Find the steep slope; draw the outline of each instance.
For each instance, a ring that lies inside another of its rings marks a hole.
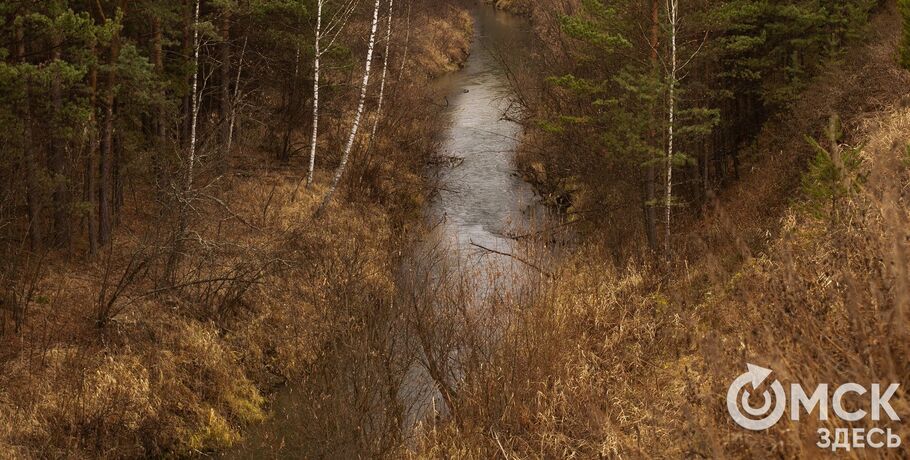
[[[896,68],[899,19],[892,7],[875,16],[866,39],[817,78],[792,108],[768,123],[746,157],[743,179],[724,193],[703,216],[689,224],[683,237],[687,261],[667,280],[648,267],[633,266],[619,271],[608,259],[609,249],[593,243],[579,248],[567,259],[538,301],[521,312],[504,339],[496,343],[486,368],[468,377],[461,392],[460,420],[428,431],[419,457],[594,458],[616,457],[700,458],[750,458],[823,456],[825,452],[816,447],[818,422],[780,423],[769,431],[755,435],[733,424],[724,401],[729,384],[753,362],[773,369],[780,381],[805,383],[808,389],[819,383],[907,382],[910,377],[910,352],[906,319],[910,308],[907,268],[910,264],[910,151],[910,73]],[[838,149],[862,146],[860,167],[846,170],[842,180],[852,192],[837,202],[836,218],[813,211],[812,200],[801,193],[801,183],[814,152],[805,136],[822,139],[833,114],[838,116],[846,130]],[[899,415],[910,410],[905,392],[890,400]],[[901,456],[900,449],[863,452],[857,454]],[[884,424],[906,439],[906,427]]]

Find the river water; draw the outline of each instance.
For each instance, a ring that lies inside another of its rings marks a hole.
[[[517,64],[532,35],[525,20],[489,7],[475,7],[475,37],[471,54],[463,68],[436,81],[434,103],[445,107],[448,128],[441,136],[437,163],[429,172],[439,189],[425,213],[430,231],[415,243],[401,270],[399,288],[405,293],[386,329],[393,331],[389,340],[380,340],[382,349],[395,356],[386,365],[398,380],[380,378],[362,370],[363,364],[352,364],[348,370],[358,376],[319,383],[321,391],[296,393],[292,387],[280,392],[272,403],[272,418],[252,431],[242,447],[226,456],[232,458],[293,458],[361,456],[365,452],[388,454],[382,439],[395,431],[397,439],[387,445],[413,445],[408,435],[448,415],[443,387],[456,388],[462,376],[463,357],[476,348],[480,338],[497,335],[496,317],[484,310],[492,299],[517,298],[526,283],[529,267],[515,236],[530,232],[542,212],[532,187],[517,175],[513,157],[521,135],[520,125],[508,119],[516,107],[506,67]],[[337,400],[318,421],[313,418],[313,397]],[[372,404],[345,403],[345,395],[358,395]],[[370,414],[350,415],[359,409]],[[389,381],[399,389],[389,391]],[[471,331],[462,326],[472,323]]]
[[[502,328],[502,314],[491,310],[497,305],[518,303],[536,278],[527,276],[530,266],[517,236],[530,234],[547,215],[532,188],[516,171],[515,154],[522,132],[521,126],[512,120],[521,114],[507,70],[521,64],[521,56],[528,56],[531,33],[526,20],[490,7],[477,7],[474,12],[475,34],[472,53],[461,70],[439,78],[437,90],[446,107],[447,129],[441,139],[438,166],[432,170],[439,190],[426,213],[432,230],[415,248],[405,267],[412,285],[404,284],[404,290],[423,295],[422,306],[409,311],[415,318],[408,329],[416,356],[399,393],[400,399],[405,402],[404,431],[449,414],[442,387],[448,383],[453,391],[461,377],[467,355],[481,347]]]
[[[472,53],[462,70],[443,77],[438,84],[448,91],[448,115],[451,121],[440,154],[449,159],[450,166],[439,169],[440,192],[431,209],[431,215],[441,221],[441,236],[451,242],[454,249],[467,255],[466,263],[474,265],[487,258],[478,259],[469,255],[485,254],[478,246],[502,252],[511,252],[514,241],[511,236],[529,226],[538,206],[534,190],[518,176],[514,163],[514,155],[521,133],[521,126],[505,118],[516,115],[517,105],[504,67],[518,64],[513,59],[528,42],[529,32],[524,19],[489,8],[479,8],[475,13],[475,40]]]

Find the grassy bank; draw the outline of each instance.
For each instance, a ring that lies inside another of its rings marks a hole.
[[[3,458],[123,458],[197,455],[225,449],[242,441],[245,429],[269,417],[269,394],[289,382],[317,392],[334,384],[325,362],[338,357],[328,351],[349,342],[348,355],[361,354],[369,344],[354,343],[359,332],[385,309],[396,288],[392,277],[404,236],[418,221],[428,189],[422,174],[441,123],[436,107],[425,102],[429,80],[458,67],[467,55],[472,35],[470,17],[464,10],[416,11],[410,20],[409,58],[387,90],[396,92],[385,110],[386,121],[369,154],[357,153],[344,185],[345,200],[337,200],[321,220],[312,217],[339,156],[328,147],[312,190],[300,187],[306,171],[302,157],[283,164],[258,147],[269,135],[267,127],[248,129],[242,142],[245,156],[227,175],[207,185],[188,222],[194,243],[187,245],[175,283],[160,283],[167,261],[162,255],[164,221],[148,197],[154,194],[140,188],[124,197],[122,230],[96,260],[72,261],[52,253],[32,262],[29,274],[10,281],[9,291],[25,302],[27,318],[21,330],[0,338],[0,447]],[[325,147],[341,145],[339,126],[348,126],[347,111],[327,121]],[[354,82],[360,76],[337,71],[328,77],[335,86]],[[300,131],[293,135],[305,140],[307,133]]]
[[[825,455],[816,445],[819,421],[782,422],[766,432],[752,433],[736,426],[727,413],[724,398],[729,383],[753,362],[773,369],[782,382],[801,382],[807,389],[821,383],[905,382],[910,376],[907,317],[910,300],[907,269],[910,265],[908,187],[910,183],[910,75],[895,65],[899,18],[893,9],[876,16],[866,40],[855,45],[840,62],[829,65],[808,86],[791,108],[769,119],[745,156],[742,179],[720,193],[705,212],[689,219],[678,236],[681,262],[667,276],[662,267],[640,262],[616,264],[613,242],[595,222],[582,243],[558,266],[538,300],[522,309],[506,336],[492,343],[484,371],[469,373],[457,401],[459,420],[426,431],[417,458],[770,458],[800,458]],[[859,148],[859,167],[835,163],[841,172],[835,188],[848,190],[832,201],[831,196],[817,197],[819,156],[805,137],[811,135],[831,151],[846,152]],[[898,414],[910,411],[910,400],[902,389],[891,401]],[[902,457],[902,449],[873,451],[869,449],[846,454]],[[842,122],[843,134],[825,137],[832,115]],[[901,423],[885,423],[904,439],[909,431]],[[842,421],[829,420],[822,425],[829,428],[847,426]],[[851,427],[871,428],[860,421]]]

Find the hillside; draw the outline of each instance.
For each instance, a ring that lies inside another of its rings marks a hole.
[[[32,185],[12,178],[20,170],[19,151],[4,147],[4,189],[0,215],[3,267],[0,273],[0,458],[133,458],[192,457],[225,451],[240,443],[246,431],[268,418],[273,394],[288,385],[317,395],[351,364],[365,368],[379,363],[368,351],[377,344],[359,336],[366,328],[382,329],[402,245],[420,228],[421,209],[431,190],[423,174],[442,122],[426,82],[459,68],[469,52],[472,20],[464,9],[431,10],[418,1],[393,22],[403,30],[390,44],[400,51],[389,64],[388,90],[397,92],[382,113],[386,121],[369,140],[373,162],[362,161],[370,129],[361,130],[354,166],[343,184],[344,192],[319,220],[312,217],[325,197],[356,107],[355,92],[362,74],[346,70],[362,65],[373,7],[351,11],[324,73],[323,117],[313,186],[306,186],[307,167],[311,127],[301,113],[287,114],[287,91],[312,81],[308,65],[292,76],[282,74],[296,39],[278,21],[269,26],[241,4],[203,5],[200,22],[204,32],[227,16],[230,50],[238,114],[234,147],[221,151],[221,119],[214,99],[223,93],[205,89],[222,61],[205,61],[198,117],[169,104],[181,99],[174,89],[148,96],[165,98],[166,116],[198,118],[199,153],[188,174],[180,124],[165,128],[163,146],[145,131],[147,122],[136,128],[128,106],[147,111],[144,120],[161,115],[145,107],[137,83],[154,92],[165,83],[143,73],[152,69],[144,53],[146,17],[171,21],[191,3],[161,2],[155,9],[145,5],[124,13],[123,40],[135,60],[124,64],[115,108],[117,164],[111,240],[92,251],[94,209],[75,192],[83,182],[74,165],[66,174],[67,192],[82,214],[72,211],[70,246],[56,246],[52,239],[39,237],[40,246],[30,246],[30,215],[18,204],[33,192]],[[29,49],[39,49],[45,39],[43,28],[79,18],[63,56],[76,74],[84,70],[82,40],[99,40],[93,45],[106,49],[111,42],[75,1],[70,5],[31,5],[33,16],[15,22],[28,25]],[[3,115],[18,115],[13,92],[24,81],[13,77],[43,70],[42,64],[5,60],[0,84]],[[289,22],[308,21],[312,11],[300,4],[274,2],[257,5]],[[79,97],[91,75],[111,73],[107,68],[71,77],[67,104],[91,103]],[[168,72],[186,64],[178,43],[168,41]],[[333,427],[309,424],[312,436],[330,440]],[[72,152],[81,152],[79,134],[67,127]],[[95,141],[94,119],[86,121],[86,146]],[[372,101],[364,123],[380,122]],[[173,25],[163,33],[176,37],[189,31]],[[162,172],[153,168],[155,154],[167,159]],[[184,177],[193,177],[192,194],[184,194]],[[49,209],[54,196],[48,191],[40,208]],[[351,399],[340,389],[332,395],[341,403]],[[37,112],[40,86],[34,85],[32,101]],[[378,94],[379,78],[374,76],[369,92]],[[282,160],[282,146],[297,150]],[[338,423],[359,424],[338,414]],[[13,128],[4,134],[19,141]],[[13,32],[10,21],[0,31]]]
[[[0,420],[0,459],[251,458],[406,458],[421,459],[564,458],[907,458],[910,412],[910,224],[910,0],[371,0],[57,0],[0,2]]]
[[[825,456],[817,446],[819,421],[780,423],[770,430],[754,434],[732,423],[723,398],[731,381],[753,362],[772,369],[781,381],[802,383],[807,389],[824,382],[906,382],[910,376],[907,318],[910,309],[910,205],[910,73],[895,64],[902,19],[891,5],[876,15],[863,38],[842,59],[828,66],[805,89],[791,108],[771,118],[742,156],[742,177],[720,193],[702,215],[687,222],[678,240],[685,245],[686,260],[667,278],[648,264],[613,265],[610,248],[592,238],[563,262],[538,302],[523,312],[495,352],[491,366],[498,370],[469,379],[460,424],[441,426],[427,433],[419,458],[488,458],[495,455],[507,458],[801,458]],[[815,154],[807,135],[829,147],[826,135],[832,117],[840,118],[843,129],[834,142],[841,153],[859,148],[860,164],[850,169],[839,162],[846,191],[834,205],[809,193]],[[901,457],[901,450],[867,449],[845,455]],[[910,409],[906,392],[900,391],[890,402],[898,414]],[[833,420],[821,426],[873,428],[874,422],[851,424]],[[900,422],[885,425],[906,440],[909,432]]]

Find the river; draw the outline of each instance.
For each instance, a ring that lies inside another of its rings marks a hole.
[[[428,173],[439,189],[425,213],[430,231],[415,243],[399,275],[406,305],[389,324],[395,324],[388,349],[399,364],[398,391],[388,397],[383,395],[388,389],[364,376],[321,384],[322,394],[335,390],[381,402],[355,422],[348,412],[358,410],[337,403],[318,421],[301,414],[311,413],[312,402],[300,400],[320,393],[296,393],[292,387],[279,392],[272,405],[273,417],[253,430],[242,447],[226,456],[233,458],[291,458],[352,456],[364,452],[384,452],[382,431],[400,429],[399,441],[390,441],[388,445],[413,443],[407,438],[419,426],[423,426],[447,415],[443,386],[455,388],[462,375],[462,356],[478,345],[480,339],[498,334],[495,316],[484,311],[485,306],[521,297],[529,267],[514,236],[531,231],[538,216],[544,215],[533,190],[517,173],[514,158],[522,127],[507,117],[514,114],[513,92],[503,62],[515,65],[521,49],[527,49],[531,34],[525,20],[489,7],[474,7],[475,36],[471,54],[463,68],[436,81],[434,103],[441,105],[448,122],[446,131],[441,136],[437,162]],[[387,398],[397,399],[392,410]],[[472,322],[473,330],[461,326]]]
[[[489,7],[478,7],[474,10],[475,34],[472,53],[462,69],[439,79],[437,90],[445,102],[448,127],[441,139],[438,166],[433,169],[438,191],[427,212],[431,232],[417,245],[405,266],[409,273],[403,288],[424,299],[416,301],[425,307],[409,310],[414,318],[409,327],[412,348],[418,351],[399,394],[405,405],[404,430],[409,430],[419,423],[448,415],[442,380],[457,388],[469,350],[485,346],[488,338],[496,335],[501,326],[502,315],[492,310],[498,305],[519,303],[538,277],[527,277],[529,265],[516,236],[531,233],[547,215],[533,189],[517,172],[514,155],[522,133],[521,125],[511,120],[521,114],[506,70],[520,64],[520,56],[528,55],[531,32],[525,19]]]

